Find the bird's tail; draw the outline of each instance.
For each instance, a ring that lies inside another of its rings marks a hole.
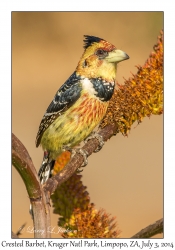
[[[40,181],[42,185],[51,177],[52,170],[54,166],[55,162],[55,160],[50,160],[49,157],[49,153],[46,151],[45,150],[43,160],[40,168],[38,174]]]
[[[38,174],[40,181],[42,185],[51,177],[52,170],[54,166],[55,162],[55,160],[50,160],[49,157],[49,153],[46,151],[45,150],[43,160],[40,168],[38,172]],[[32,219],[34,219],[33,211],[32,206],[30,203],[30,207],[29,212],[31,215]]]

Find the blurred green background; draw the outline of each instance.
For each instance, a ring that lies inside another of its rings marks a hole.
[[[35,148],[35,140],[39,125],[43,115],[59,87],[63,84],[74,71],[83,52],[83,35],[94,35],[105,39],[124,51],[129,55],[130,59],[118,65],[117,76],[117,82],[122,83],[133,73],[137,72],[135,65],[143,65],[152,50],[160,31],[163,27],[163,12],[12,12],[12,132],[20,139],[27,149],[38,171],[43,155],[42,149]],[[112,215],[117,217],[118,227],[122,232],[120,238],[129,238],[143,228],[163,217],[163,116],[154,116],[145,119],[141,125],[134,124],[128,137],[124,137],[120,134],[110,139],[98,154],[93,154],[89,159],[89,163],[83,172],[83,182],[90,194],[91,201],[95,203],[97,208],[103,208]],[[22,237],[32,238],[33,234],[29,232],[28,227],[32,228],[32,221],[28,212],[29,208],[29,201],[25,187],[17,171],[12,167],[12,229],[15,233],[23,223],[28,223],[22,232]],[[52,227],[57,228],[57,222],[58,216],[52,214]],[[61,236],[52,234],[53,239]],[[164,237],[161,233],[154,238]]]

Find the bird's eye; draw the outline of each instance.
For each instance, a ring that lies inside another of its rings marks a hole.
[[[98,49],[95,54],[100,58],[103,58],[107,56],[108,54],[108,52],[101,49]]]

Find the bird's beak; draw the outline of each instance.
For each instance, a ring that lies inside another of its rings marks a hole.
[[[121,50],[116,49],[116,50],[111,51],[105,59],[109,62],[113,63],[115,62],[117,63],[122,61],[125,60],[129,59],[129,57],[126,53]]]

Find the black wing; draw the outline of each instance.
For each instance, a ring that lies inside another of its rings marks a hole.
[[[56,118],[64,112],[76,102],[80,96],[82,88],[80,83],[81,77],[77,76],[75,71],[70,77],[60,88],[57,92],[53,100],[50,104],[46,111],[40,124],[36,139],[36,147],[38,147],[40,143],[41,139],[42,136],[45,130],[49,127],[51,123],[53,123]]]

